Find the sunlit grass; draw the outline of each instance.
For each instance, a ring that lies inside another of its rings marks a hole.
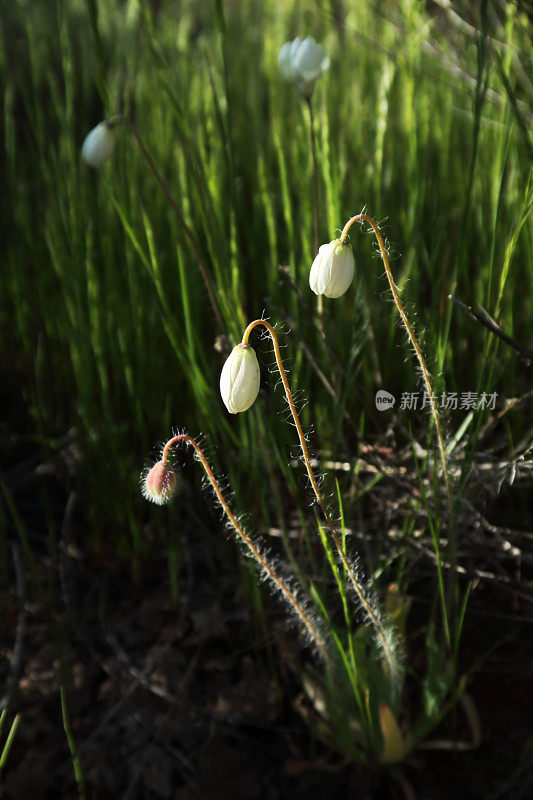
[[[3,313],[9,332],[2,345],[22,359],[29,379],[24,390],[38,431],[57,436],[75,424],[88,458],[87,493],[99,497],[119,540],[128,540],[137,513],[136,472],[140,454],[177,424],[219,433],[221,463],[245,504],[258,478],[257,446],[278,452],[281,437],[274,395],[270,410],[256,409],[253,419],[229,421],[213,390],[228,347],[235,342],[245,319],[264,312],[286,323],[328,375],[339,401],[333,402],[301,347],[292,362],[292,380],[311,400],[303,417],[319,421],[314,446],[349,456],[339,435],[345,411],[371,434],[383,424],[372,408],[377,375],[391,392],[416,391],[417,378],[395,318],[379,301],[386,286],[370,240],[356,239],[356,294],[325,307],[326,351],[311,320],[307,278],[312,256],[312,194],[307,107],[278,74],[276,60],[280,44],[296,32],[311,31],[329,47],[333,65],[316,90],[321,241],[328,241],[349,216],[365,206],[383,223],[394,255],[398,283],[429,353],[436,353],[437,387],[519,393],[527,384],[518,361],[454,309],[446,298],[451,290],[473,307],[478,300],[499,315],[518,338],[527,334],[531,300],[516,289],[527,281],[531,252],[527,146],[488,50],[469,33],[460,52],[450,51],[441,15],[428,16],[417,3],[385,4],[379,13],[362,3],[349,3],[341,19],[319,4],[304,8],[242,2],[228,8],[165,3],[156,18],[143,3],[101,5],[81,2],[52,8],[36,3],[31,20],[23,4],[13,4],[3,20],[4,120],[8,242]],[[118,111],[132,116],[202,247],[226,326],[223,331],[215,324],[192,250],[127,131],[122,131],[115,159],[96,175],[80,161],[80,146],[86,132],[99,120]],[[497,34],[509,41],[504,63],[511,76],[526,35],[525,20],[509,11]],[[109,496],[109,469],[120,487]],[[219,335],[225,335],[221,354],[212,348]],[[234,470],[236,449],[247,470]],[[277,269],[287,264],[290,281]],[[328,352],[336,361],[328,373]]]
[[[387,237],[397,285],[428,359],[436,390],[498,392],[501,403],[528,390],[528,375],[517,357],[448,302],[450,292],[472,307],[481,302],[513,336],[527,345],[533,301],[529,287],[532,261],[531,97],[527,74],[528,23],[509,3],[506,12],[496,5],[460,30],[445,11],[410,0],[372,5],[354,0],[343,5],[262,2],[163,3],[155,16],[148,2],[68,3],[12,3],[2,18],[2,71],[4,94],[4,259],[1,352],[4,363],[17,363],[34,443],[54,453],[57,439],[73,428],[82,460],[76,479],[89,518],[84,548],[97,550],[109,542],[139,570],[148,544],[141,531],[148,512],[139,495],[139,473],[148,453],[176,428],[205,433],[216,447],[210,455],[216,470],[228,475],[238,508],[250,511],[254,530],[280,529],[286,557],[298,569],[287,530],[295,520],[304,533],[312,520],[298,464],[290,463],[295,443],[274,378],[262,378],[264,400],[245,416],[230,419],[218,395],[220,369],[247,322],[264,314],[284,330],[292,389],[299,398],[312,449],[331,463],[349,464],[336,474],[344,520],[362,520],[362,491],[357,478],[359,445],[384,434],[392,416],[376,412],[375,391],[381,387],[395,394],[418,391],[419,375],[395,312],[373,240],[353,231],[356,272],[353,288],[343,299],[324,303],[322,339],[307,279],[313,258],[313,199],[308,107],[278,73],[277,56],[283,41],[308,32],[328,47],[332,65],[315,89],[314,102],[319,180],[319,241],[333,240],[348,218],[366,207]],[[113,159],[95,173],[79,157],[84,136],[96,123],[119,112],[133,120],[199,244],[224,324],[217,322],[191,245],[127,128],[120,129]],[[405,413],[397,434],[401,446],[434,445],[431,418],[422,411]],[[382,530],[368,550],[367,567],[398,581],[409,573],[404,552],[380,563]],[[467,481],[486,413],[479,411],[465,428],[457,472]],[[509,414],[498,447],[520,440],[528,425],[521,411]],[[437,553],[441,520],[421,491]],[[176,542],[167,553],[173,591],[178,594]],[[458,412],[445,419],[448,439],[455,435],[467,414]],[[417,464],[420,487],[432,461],[429,454]],[[275,363],[271,347],[259,342],[262,362]],[[402,520],[402,535],[408,543],[415,522]],[[311,566],[324,569],[306,542]]]

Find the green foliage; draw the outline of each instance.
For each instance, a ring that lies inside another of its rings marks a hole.
[[[364,206],[384,224],[393,251],[403,255],[391,265],[407,309],[414,307],[423,350],[434,355],[436,389],[521,394],[529,386],[519,361],[446,301],[452,291],[470,305],[483,302],[519,340],[529,332],[533,298],[521,288],[529,284],[533,251],[530,110],[520,60],[528,42],[527,19],[511,4],[498,22],[483,13],[470,28],[455,31],[453,19],[414,0],[374,5],[354,0],[342,4],[167,1],[153,5],[144,0],[55,3],[36,0],[30,6],[13,1],[1,17],[5,207],[1,223],[5,248],[0,358],[15,367],[31,420],[31,440],[54,451],[57,439],[73,427],[84,461],[78,479],[91,534],[83,547],[98,549],[112,535],[119,553],[130,555],[137,569],[149,544],[141,534],[146,511],[138,493],[138,477],[145,454],[175,426],[206,433],[217,445],[214,468],[228,474],[239,509],[252,509],[253,528],[281,528],[285,553],[296,572],[301,569],[288,533],[290,513],[297,513],[309,564],[332,582],[338,612],[327,611],[329,597],[313,583],[309,591],[330,627],[338,656],[335,676],[325,678],[326,714],[336,733],[336,746],[351,758],[361,758],[356,740],[376,755],[384,750],[379,711],[383,702],[397,717],[401,712],[400,692],[394,693],[369,632],[352,619],[346,577],[319,525],[322,550],[317,556],[307,536],[310,520],[297,468],[287,464],[294,441],[280,411],[285,403],[272,381],[263,381],[263,400],[247,415],[229,419],[217,393],[222,362],[247,322],[263,313],[287,327],[292,388],[310,400],[302,413],[304,425],[316,424],[311,444],[333,462],[349,463],[337,482],[344,543],[346,522],[360,515],[363,495],[388,477],[383,470],[361,491],[357,478],[357,442],[382,432],[389,421],[375,413],[374,394],[382,384],[397,396],[417,389],[418,380],[396,318],[379,297],[387,288],[370,240],[351,231],[357,267],[354,294],[325,305],[322,338],[307,283],[313,251],[312,167],[307,106],[277,72],[277,56],[282,42],[307,31],[327,46],[333,62],[315,92],[321,242]],[[115,156],[98,174],[79,160],[83,137],[97,122],[120,111],[133,119],[199,244],[224,321],[222,330],[215,320],[192,246],[126,128],[120,130]],[[421,684],[425,716],[436,720],[456,681],[456,667],[431,624],[427,637],[427,670]],[[422,500],[437,559],[437,580],[445,643],[451,642],[440,553],[440,520],[423,487],[428,463],[417,463]],[[473,462],[485,413],[477,410],[464,430],[463,486]],[[173,592],[179,593],[179,555],[174,541],[166,553]],[[370,579],[393,571],[375,546]],[[509,419],[509,439],[522,436],[525,424],[519,413]],[[427,418],[413,417],[416,439],[427,437]],[[408,609],[405,604],[394,622],[399,639]],[[414,520],[402,521],[406,542],[412,535]],[[261,360],[272,358],[265,345],[257,344]],[[452,434],[462,420],[447,421]]]
[[[445,648],[436,640],[434,626],[430,626],[426,639],[427,669],[423,684],[424,711],[428,718],[432,719],[437,715],[451,687],[454,677],[453,663],[446,655]]]
[[[386,287],[369,245],[353,232],[360,286],[355,309],[349,301],[326,305],[327,352],[310,320],[307,276],[312,257],[312,206],[309,120],[304,103],[278,75],[276,60],[281,43],[303,29],[315,34],[331,51],[332,66],[315,91],[320,181],[320,237],[324,241],[365,203],[376,217],[387,215],[386,231],[403,259],[392,266],[406,301],[418,310],[417,330],[425,331],[427,352],[436,352],[449,389],[474,389],[482,375],[485,392],[526,385],[513,354],[501,353],[487,377],[481,359],[472,366],[466,354],[483,350],[487,335],[444,304],[451,287],[470,304],[496,300],[498,312],[519,335],[530,316],[529,301],[512,290],[526,280],[530,254],[527,147],[516,123],[516,107],[526,119],[516,80],[511,104],[485,45],[476,56],[476,41],[467,36],[461,75],[426,45],[436,43],[446,49],[446,37],[419,3],[407,2],[380,13],[363,3],[348,3],[342,20],[318,8],[243,1],[231,6],[165,2],[155,15],[147,3],[34,3],[31,17],[16,3],[3,18],[4,128],[7,196],[12,200],[5,214],[7,256],[3,318],[10,333],[1,346],[21,360],[29,378],[24,390],[37,428],[50,437],[75,424],[88,459],[87,493],[102,498],[110,527],[128,541],[132,508],[137,515],[136,476],[142,455],[175,424],[218,434],[219,455],[240,500],[247,506],[258,476],[256,421],[228,421],[214,391],[223,359],[212,349],[215,336],[227,333],[235,342],[245,321],[265,311],[275,320],[286,320],[319,365],[336,393],[335,405],[302,348],[294,358],[291,380],[312,398],[305,420],[320,422],[314,445],[341,453],[345,412],[371,430],[380,424],[371,407],[379,373],[391,391],[414,391],[417,382],[409,363],[396,356],[400,343],[393,315],[385,312],[379,296]],[[216,329],[192,249],[132,140],[124,130],[113,162],[95,175],[79,159],[84,134],[103,117],[118,111],[133,117],[202,248],[227,327]],[[519,50],[527,34],[523,17],[511,12],[499,34]],[[273,412],[255,411],[266,431],[265,448],[287,438]],[[105,465],[111,458],[119,470],[120,497],[110,496]],[[246,472],[234,470],[236,446],[250,463]],[[285,263],[302,296],[295,293],[277,267]],[[485,94],[476,88],[476,70],[484,77]],[[501,66],[512,77],[515,61]],[[301,493],[291,488],[293,502],[301,502]],[[127,434],[135,429],[137,448]]]
[[[2,747],[0,754],[0,778],[7,762],[8,758],[20,720],[20,715],[16,715],[13,720],[6,739]],[[7,710],[5,707],[0,714],[0,734],[1,734],[4,722],[7,715]]]

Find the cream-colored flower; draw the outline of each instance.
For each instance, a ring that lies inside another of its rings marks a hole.
[[[233,414],[246,411],[255,402],[260,388],[260,369],[255,352],[251,346],[239,344],[233,348],[232,352],[224,364],[220,379],[220,390],[222,398],[229,412]]]
[[[82,147],[82,157],[86,163],[95,168],[99,167],[108,160],[112,153],[115,145],[115,133],[111,126],[105,121],[100,123],[88,133],[84,141]]]
[[[346,292],[353,279],[355,264],[351,246],[346,242],[337,239],[319,247],[319,251],[312,264],[309,280],[310,287],[315,294],[324,295],[329,298],[338,298]]]
[[[314,39],[310,36],[303,40],[299,37],[290,42],[286,42],[282,47],[279,54],[278,63],[281,73],[285,79],[294,82],[305,97],[310,97],[316,80],[329,68],[330,60],[328,52],[324,46],[316,43]]]

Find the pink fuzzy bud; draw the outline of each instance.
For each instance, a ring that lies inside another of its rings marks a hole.
[[[176,476],[173,467],[168,463],[164,461],[159,461],[149,470],[144,479],[142,485],[142,493],[145,498],[159,505],[164,505],[170,500],[174,493],[176,488]]]

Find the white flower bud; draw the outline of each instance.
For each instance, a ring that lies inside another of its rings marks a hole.
[[[309,280],[310,287],[315,294],[324,295],[329,298],[338,298],[346,292],[353,279],[355,264],[351,245],[338,239],[320,246],[319,251],[312,264]]]
[[[220,390],[222,398],[229,412],[233,414],[246,411],[254,402],[258,394],[260,385],[260,370],[255,351],[248,345],[239,344],[233,348],[232,352],[224,364],[220,379]]]
[[[330,60],[329,55],[324,46],[317,44],[311,36],[303,40],[299,37],[290,42],[286,42],[281,48],[278,59],[278,65],[283,76],[286,80],[294,82],[305,97],[310,97],[316,80],[329,68]]]
[[[106,121],[100,123],[88,133],[84,141],[82,147],[82,157],[86,163],[93,167],[100,167],[112,154],[115,144],[115,134],[113,130]]]

